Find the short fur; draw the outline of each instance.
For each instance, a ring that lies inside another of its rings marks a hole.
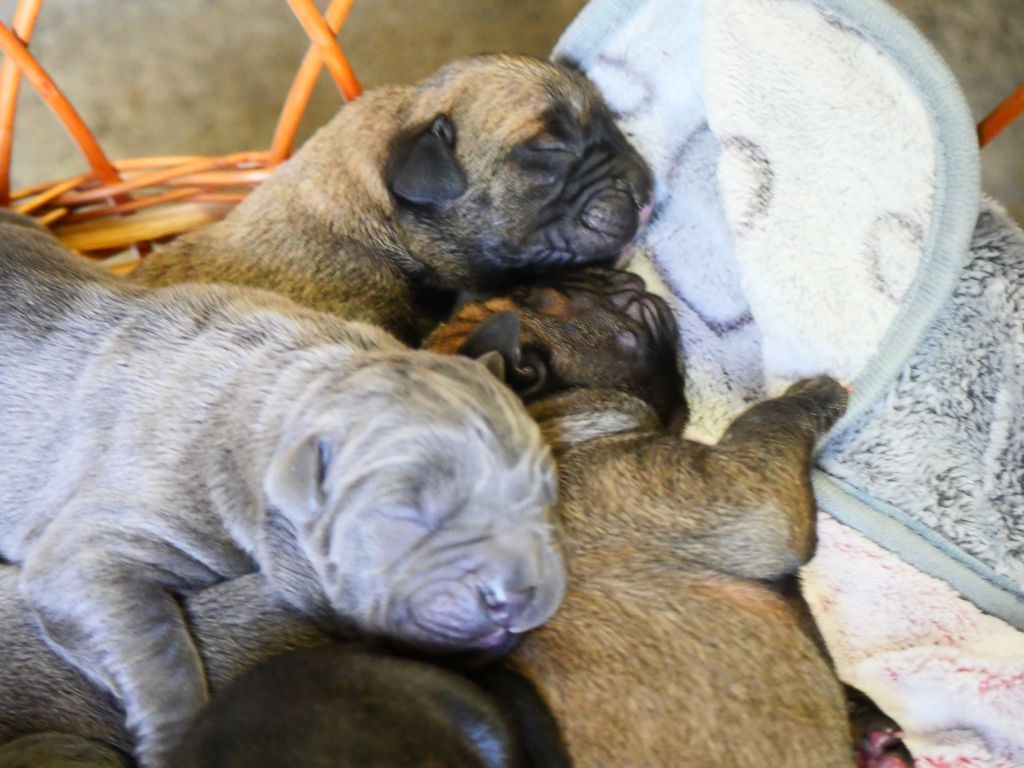
[[[378,766],[405,768],[411,763],[393,758],[396,744],[425,759],[442,760],[441,765],[477,765],[507,768],[558,768],[569,764],[549,711],[526,681],[500,669],[471,676],[486,697],[452,674],[404,660],[368,655],[362,647],[333,645],[329,636],[295,613],[277,604],[259,574],[250,574],[198,591],[185,601],[185,611],[207,671],[212,700],[171,762],[176,766],[228,765],[222,750],[230,750],[245,768],[310,765],[330,754],[332,768]],[[131,741],[116,701],[67,664],[45,643],[18,591],[18,567],[0,566],[0,731],[0,768],[106,768],[99,755],[119,766],[119,750],[130,749]],[[279,660],[267,671],[265,664],[295,649],[315,649],[332,644],[330,651]],[[280,731],[297,723],[308,729],[301,738],[282,739]],[[338,746],[356,733],[356,753],[345,758]],[[353,695],[338,697],[338,687],[347,687]],[[374,718],[373,727],[365,727],[366,718]]]
[[[785,397],[756,406],[738,420],[719,446],[702,446],[676,437],[684,411],[677,368],[665,364],[662,351],[674,349],[674,325],[663,304],[643,291],[642,281],[630,275],[604,273],[518,291],[513,299],[470,304],[431,338],[430,347],[451,353],[463,348],[481,324],[504,311],[514,311],[521,327],[511,344],[493,344],[528,389],[541,373],[544,384],[526,397],[562,456],[563,508],[573,578],[565,605],[546,627],[528,636],[512,662],[534,679],[560,718],[576,766],[728,766],[850,766],[852,745],[842,692],[793,586],[794,572],[813,552],[813,505],[805,474],[813,441],[841,411],[844,393],[828,379],[803,385]],[[214,594],[230,585],[221,585],[191,598],[196,629],[215,686],[284,645],[323,642],[303,635],[300,625],[283,626],[256,593],[222,594],[223,611]],[[20,651],[5,689],[25,691],[15,702],[16,721],[52,730],[71,728],[86,688],[67,686],[66,710],[31,696],[61,685],[62,674],[12,615],[3,622],[15,628],[4,656]]]
[[[634,277],[601,275],[520,291],[515,305],[522,331],[510,340],[492,336],[492,348],[514,359],[532,348],[543,352],[541,363],[550,386],[528,393],[527,402],[558,455],[562,520],[570,578],[566,601],[551,621],[525,638],[511,663],[533,680],[561,722],[571,756],[579,768],[714,766],[851,766],[852,744],[843,693],[795,588],[796,572],[813,554],[815,509],[808,477],[810,456],[816,441],[842,413],[847,396],[836,382],[824,378],[798,383],[780,398],[759,403],[737,418],[717,446],[698,444],[679,437],[680,390],[665,398],[680,381],[674,366],[666,366],[660,350],[675,348],[676,331],[667,308]],[[480,305],[472,305],[439,330],[426,346],[450,352],[467,345],[475,356],[484,350],[473,338],[487,332],[480,324]]]
[[[416,343],[450,308],[454,293],[506,284],[512,275],[589,263],[614,261],[636,232],[652,191],[650,171],[616,126],[598,91],[579,73],[530,57],[489,55],[454,61],[417,85],[369,90],[341,111],[222,222],[189,234],[144,260],[133,279],[154,287],[189,281],[241,283],[279,292],[304,305],[382,326],[406,341]]]
[[[0,747],[0,768],[131,768],[131,762],[125,754],[95,740],[62,733],[39,733],[23,737]]]
[[[174,765],[195,768],[288,768],[323,765],[335,768],[556,768],[569,765],[563,755],[537,763],[531,761],[506,713],[484,691],[460,675],[426,663],[334,646],[279,656],[245,674],[214,699],[193,726],[173,758]],[[531,731],[529,739],[540,739],[542,735]]]
[[[0,452],[8,458],[0,469],[0,558],[22,566],[21,591],[61,654],[123,702],[142,765],[157,766],[207,697],[203,666],[175,596],[259,570],[278,599],[326,626],[383,636],[440,650],[500,647],[553,614],[565,588],[563,566],[548,510],[554,499],[553,465],[536,427],[513,395],[476,362],[407,350],[381,330],[298,308],[288,300],[260,292],[197,285],[154,291],[123,284],[75,258],[43,231],[8,223],[0,231]]]

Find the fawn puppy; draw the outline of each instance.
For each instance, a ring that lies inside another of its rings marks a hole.
[[[610,111],[592,84],[576,71],[526,56],[486,55],[456,60],[416,85],[372,89],[347,105],[223,221],[185,236],[144,260],[133,279],[151,286],[193,281],[241,283],[279,292],[306,306],[377,324],[413,344],[448,313],[455,293],[507,284],[514,275],[615,260],[637,231],[651,198],[651,171],[614,124]]]

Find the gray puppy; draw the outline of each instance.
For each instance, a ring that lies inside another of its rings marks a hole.
[[[175,596],[259,569],[277,596],[300,612],[327,624],[437,649],[497,648],[550,617],[563,597],[564,571],[548,509],[554,500],[554,476],[548,450],[518,400],[477,362],[406,350],[384,331],[300,309],[286,299],[255,291],[196,286],[150,291],[123,283],[74,258],[48,234],[24,226],[2,225],[0,234],[0,442],[0,558],[22,566],[22,590],[55,648],[123,703],[141,764],[156,767],[207,697],[201,661]]]
[[[244,283],[279,292],[306,306],[373,323],[414,344],[448,311],[454,293],[505,284],[512,275],[615,260],[636,232],[651,196],[651,173],[617,127],[597,90],[579,73],[529,57],[490,55],[457,60],[417,85],[369,90],[341,111],[223,221],[181,238],[144,260],[133,279],[154,287],[189,281]]]

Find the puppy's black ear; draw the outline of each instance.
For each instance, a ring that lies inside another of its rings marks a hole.
[[[520,340],[521,325],[519,316],[514,310],[505,310],[494,314],[478,325],[468,336],[459,350],[458,354],[481,361],[495,372],[489,360],[493,360],[495,355],[499,356],[503,364],[501,379],[505,380],[507,374],[518,367],[521,355]]]
[[[456,199],[466,191],[468,185],[465,174],[454,153],[455,141],[455,131],[450,119],[440,114],[427,129],[415,135],[399,140],[393,150],[386,177],[389,189],[398,198],[414,205],[439,205]]]
[[[547,387],[549,382],[548,367],[542,355],[535,350],[523,351],[520,338],[521,324],[519,315],[514,310],[504,310],[493,315],[478,325],[468,336],[458,353],[481,361],[523,399],[537,395]],[[501,376],[496,369],[496,355],[501,357]]]

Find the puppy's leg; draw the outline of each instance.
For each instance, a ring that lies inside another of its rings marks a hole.
[[[843,412],[847,393],[830,378],[796,384],[785,396],[757,404],[737,418],[718,445],[709,446],[668,435],[631,441],[612,437],[581,448],[562,470],[569,481],[586,484],[585,494],[605,500],[616,516],[631,515],[642,526],[672,545],[681,558],[703,569],[748,579],[773,581],[792,575],[812,556],[815,544],[815,507],[809,477],[810,457],[816,441]],[[600,472],[591,469],[600,462]]]
[[[846,390],[835,380],[828,376],[796,381],[782,396],[758,403],[736,418],[726,431],[719,443],[719,447],[741,447],[750,442],[754,447],[780,447],[787,458],[807,462],[818,439],[826,434],[845,411],[848,398]]]
[[[813,556],[816,543],[816,508],[810,481],[811,457],[816,444],[846,410],[847,391],[832,378],[821,377],[797,382],[782,396],[756,404],[735,419],[712,452],[715,458],[708,471],[721,473],[723,487],[732,487],[736,509],[746,516],[749,524],[728,524],[724,531],[729,541],[711,563],[737,575],[766,580],[780,579],[794,573]]]
[[[52,644],[74,665],[118,696],[125,707],[128,725],[137,738],[136,753],[142,766],[153,768],[164,765],[163,756],[176,744],[190,721],[207,699],[203,668],[180,609],[170,590],[189,586],[172,578],[175,567],[160,568],[173,558],[170,548],[94,535],[82,535],[66,529],[44,537],[25,564],[22,579],[22,590]]]

